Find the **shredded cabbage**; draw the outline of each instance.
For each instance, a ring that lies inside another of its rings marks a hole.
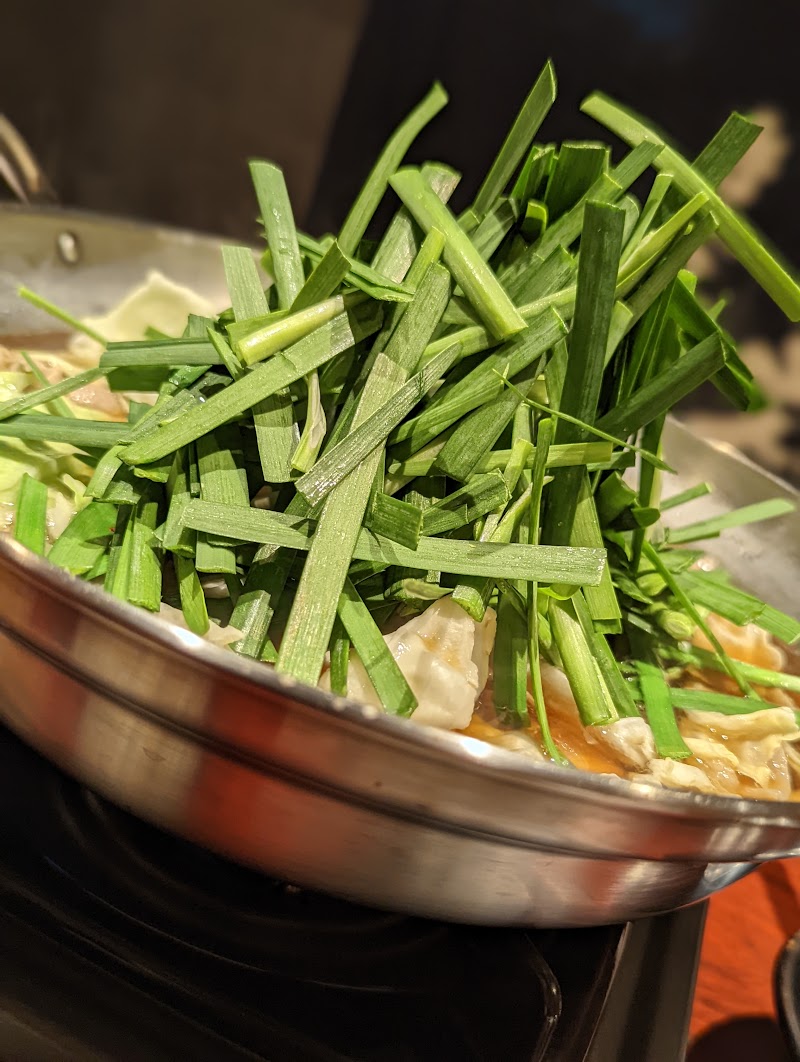
[[[50,544],[58,537],[78,510],[86,503],[85,489],[92,472],[72,447],[62,444],[26,442],[9,438],[0,440],[0,532],[13,530],[17,497],[23,475],[27,474],[45,483],[48,488],[47,534]],[[151,271],[144,282],[134,289],[106,315],[86,321],[110,341],[142,339],[150,326],[171,335],[180,335],[189,314],[214,315],[218,309],[194,291],[174,283],[157,271]],[[75,375],[80,370],[97,364],[102,348],[87,336],[75,335],[62,355],[30,349],[29,354],[50,382]],[[97,420],[122,419],[128,410],[126,398],[108,391],[105,381],[101,380],[64,399],[73,416]],[[32,374],[22,370],[24,363],[18,353],[0,348],[0,363],[8,370],[0,372],[0,401],[13,397],[35,385]],[[34,412],[49,412],[43,406]]]

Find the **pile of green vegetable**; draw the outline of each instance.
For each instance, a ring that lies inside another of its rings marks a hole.
[[[214,572],[228,584],[230,624],[243,634],[234,649],[314,685],[329,651],[332,689],[344,693],[351,647],[359,655],[387,712],[411,716],[417,701],[379,632],[397,608],[413,613],[449,592],[476,621],[490,604],[498,610],[493,689],[499,716],[509,725],[527,725],[528,673],[546,752],[561,759],[549,736],[540,678],[540,653],[565,669],[585,725],[646,712],[661,756],[688,757],[673,714],[681,699],[739,713],[763,706],[750,685],[797,681],[730,661],[703,620],[707,610],[759,624],[788,642],[800,636],[800,625],[729,585],[720,574],[689,570],[698,553],[676,546],[710,537],[729,525],[779,515],[786,503],[769,503],[667,534],[654,530],[662,510],[706,492],[706,486],[660,501],[661,435],[668,410],[707,380],[743,411],[760,406],[760,393],[713,307],[704,307],[686,263],[707,240],[719,237],[792,320],[800,318],[800,287],[760,238],[715,190],[760,132],[752,122],[735,113],[691,164],[635,115],[600,94],[587,98],[582,108],[630,148],[615,162],[604,142],[549,143],[535,139],[555,97],[554,71],[548,63],[533,87],[469,208],[457,217],[447,205],[460,177],[445,165],[402,166],[413,139],[448,101],[437,84],[388,140],[336,237],[313,239],[297,231],[281,170],[268,162],[250,164],[267,245],[262,264],[275,282],[265,290],[249,248],[223,248],[231,306],[215,320],[191,317],[182,337],[151,335],[146,341],[108,344],[97,369],[0,403],[0,436],[63,443],[80,449],[93,469],[85,504],[49,551],[49,560],[123,600],[155,612],[174,592],[189,627],[202,635],[210,624],[201,577]],[[128,424],[76,419],[52,403],[102,375],[115,390],[158,391],[153,407],[132,402]],[[745,697],[671,689],[665,669],[689,662],[724,670]],[[16,536],[43,553],[46,487],[27,476],[18,499]],[[366,234],[386,194],[399,200],[395,215],[377,242]],[[700,626],[717,652],[687,651],[685,641]],[[68,315],[28,292],[26,297],[80,328]],[[645,196],[633,195],[650,169],[656,171]],[[623,472],[638,469],[635,488]]]

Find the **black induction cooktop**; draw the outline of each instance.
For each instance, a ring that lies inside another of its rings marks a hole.
[[[162,832],[109,805],[48,764],[8,732],[0,728],[0,1060],[46,1062],[52,1060],[146,1062],[264,1059],[274,1062],[594,1062],[675,1062],[683,1054],[704,911],[700,908],[636,924],[575,931],[530,932],[454,926],[364,908],[270,880]]]

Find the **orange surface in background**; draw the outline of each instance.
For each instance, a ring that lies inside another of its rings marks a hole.
[[[766,864],[756,872],[720,893],[710,900],[691,1024],[689,1062],[714,1062],[718,1059],[733,1062],[758,1058],[759,1062],[782,1062],[790,1057],[775,1029],[775,1006],[773,990],[773,974],[776,960],[787,939],[800,929],[800,859]]]

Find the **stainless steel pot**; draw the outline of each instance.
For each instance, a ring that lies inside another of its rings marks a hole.
[[[800,852],[800,806],[701,796],[527,762],[514,754],[454,734],[434,732],[294,683],[267,668],[207,644],[66,575],[4,538],[0,542],[0,719],[47,756],[111,800],[160,826],[273,875],[361,902],[449,920],[506,925],[578,926],[630,919],[697,901],[747,872],[755,862]],[[225,297],[217,239],[51,208],[13,207],[0,210],[0,335],[50,331],[49,320],[14,297],[13,290],[22,282],[82,313],[102,313],[153,266],[214,299]],[[712,545],[738,580],[794,615],[800,578],[800,517],[737,530]],[[672,422],[666,436],[667,458],[683,472],[675,489],[707,478],[716,486],[713,496],[693,502],[695,517],[774,495],[796,498],[796,493],[730,451],[703,441]]]

